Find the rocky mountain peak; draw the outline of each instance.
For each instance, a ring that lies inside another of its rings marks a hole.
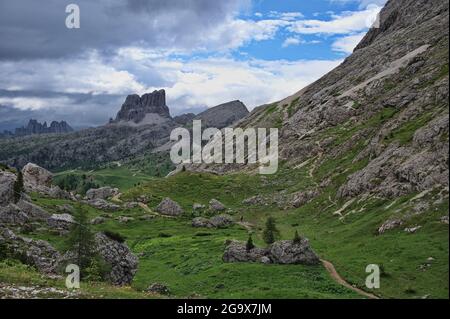
[[[145,94],[141,96],[136,94],[128,95],[125,101],[117,115],[115,122],[122,122],[120,121],[139,123],[145,118],[147,114],[155,114],[160,116],[164,118],[171,118],[170,115],[169,109],[166,104],[166,95],[165,90],[154,91],[154,92]]]
[[[195,120],[202,120],[202,125],[206,127],[213,127],[221,129],[231,125],[235,123],[243,118],[249,114],[249,112],[244,103],[238,100],[228,102],[211,108],[199,114],[195,118]]]
[[[51,122],[50,126],[47,125],[47,122],[41,123],[34,119],[30,119],[26,127],[18,128],[14,131],[16,136],[22,136],[35,134],[56,133],[66,133],[74,131],[67,122],[63,121],[60,122],[54,121]]]

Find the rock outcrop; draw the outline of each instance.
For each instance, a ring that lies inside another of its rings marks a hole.
[[[138,259],[130,250],[126,244],[115,241],[102,233],[97,233],[95,239],[97,250],[102,257],[111,267],[111,271],[109,275],[109,280],[116,285],[129,285],[133,279],[138,267]]]
[[[119,190],[117,188],[105,187],[100,187],[102,188],[94,189],[89,189],[86,193],[86,198],[89,200],[101,199],[105,200],[115,196],[119,194]]]
[[[266,264],[270,263],[281,264],[293,264],[316,265],[320,263],[320,259],[315,253],[310,246],[308,239],[302,238],[298,243],[288,240],[275,242],[267,248],[260,248],[256,247],[248,250],[244,242],[234,241],[229,242],[224,253],[223,258],[223,262],[260,262]]]
[[[166,104],[166,98],[164,90],[159,90],[152,93],[145,94],[141,96],[135,94],[133,95],[129,95],[117,115],[115,122],[133,122],[137,124],[143,121],[145,117],[151,114],[156,115],[162,118],[170,118],[169,109]]]
[[[209,203],[209,209],[214,212],[221,212],[227,209],[226,208],[220,201],[219,201],[215,199],[211,199]]]
[[[0,226],[0,244],[5,248],[8,255],[20,260],[26,264],[36,267],[40,272],[47,273],[56,273],[59,261],[61,257],[58,251],[53,248],[48,242],[41,240],[35,240],[16,235],[10,230]]]
[[[6,206],[14,200],[14,186],[16,179],[17,181],[17,176],[13,173],[6,171],[0,170],[0,207],[2,206]]]

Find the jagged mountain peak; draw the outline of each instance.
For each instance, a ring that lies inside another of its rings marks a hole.
[[[128,95],[126,99],[116,117],[115,122],[133,122],[137,124],[141,123],[149,114],[153,114],[161,117],[170,119],[171,118],[168,106],[166,104],[166,93],[163,89],[161,90],[156,90],[151,93],[147,93],[141,96],[136,94]]]

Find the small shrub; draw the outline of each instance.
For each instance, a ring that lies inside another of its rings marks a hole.
[[[263,238],[265,243],[269,245],[275,242],[276,238],[279,234],[279,232],[277,228],[276,227],[276,222],[274,218],[273,217],[269,217],[266,221],[265,228],[263,232]]]
[[[171,234],[163,233],[164,232],[160,233],[159,232],[158,237],[163,238],[169,238],[173,236]]]

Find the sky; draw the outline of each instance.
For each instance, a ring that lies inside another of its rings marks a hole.
[[[238,99],[244,102],[250,110],[257,106],[279,100],[294,93],[325,74],[341,63],[368,31],[386,0],[134,0],[41,0],[0,1],[0,112],[0,130],[25,125],[31,117],[41,121],[64,120],[77,128],[101,125],[116,114],[128,94],[142,94],[163,88],[167,94],[167,103],[173,115],[189,112],[197,112],[225,102]],[[66,28],[66,6],[72,2],[80,7],[80,29]]]

